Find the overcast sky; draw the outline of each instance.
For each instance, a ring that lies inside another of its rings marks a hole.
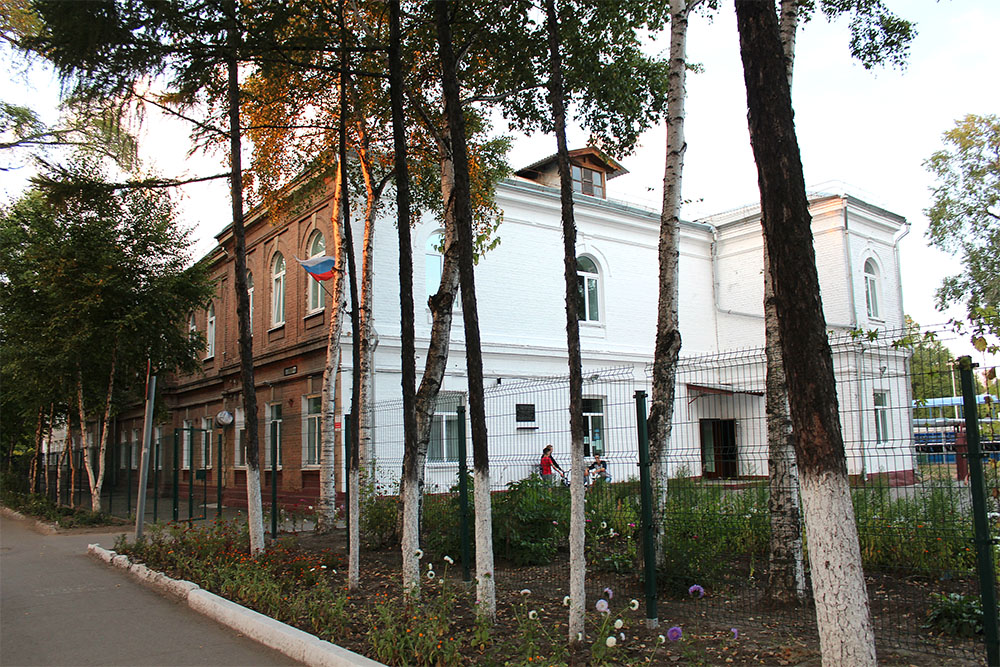
[[[885,0],[896,13],[917,23],[917,34],[906,70],[881,69],[868,71],[849,57],[847,20],[830,23],[820,16],[799,29],[793,87],[796,127],[809,188],[844,191],[906,217],[913,229],[901,244],[905,311],[923,324],[939,323],[963,313],[960,309],[945,315],[935,311],[933,293],[943,277],[960,269],[953,257],[927,247],[924,235],[932,180],[921,163],[941,145],[941,135],[965,114],[1000,113],[1000,48],[1000,3],[995,0]],[[753,203],[759,198],[747,127],[745,93],[732,3],[726,1],[714,18],[696,17],[691,23],[688,41],[688,59],[703,66],[704,72],[688,75],[686,136],[688,145],[683,184],[684,218],[693,219]],[[662,128],[647,132],[637,153],[620,160],[631,173],[609,182],[609,196],[658,208],[661,198],[665,134]],[[152,119],[146,125],[144,152],[167,175],[185,167],[193,174],[219,171],[219,157],[186,159],[186,128]],[[211,248],[214,235],[229,222],[229,203],[224,181],[211,186],[190,186],[182,201],[184,223],[195,228],[201,252]],[[53,107],[59,88],[51,76],[36,72],[29,87],[13,76],[2,98],[27,103],[37,108]],[[517,138],[509,160],[515,169],[554,152],[554,138]],[[4,200],[14,196],[23,184],[19,173],[0,174]],[[571,147],[582,146],[585,134],[570,135]]]

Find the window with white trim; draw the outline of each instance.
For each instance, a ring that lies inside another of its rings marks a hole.
[[[597,265],[591,257],[581,256],[577,258],[577,276],[579,303],[579,320],[587,322],[600,322],[600,277]]]
[[[309,313],[317,312],[324,308],[324,290],[320,281],[308,276],[307,311]],[[313,232],[308,244],[308,259],[325,254],[325,240],[323,234],[317,230]]]
[[[303,464],[309,466],[320,464],[322,429],[322,400],[321,396],[304,397],[305,408],[304,413],[306,438],[303,450]]]
[[[880,286],[878,266],[873,259],[867,259],[864,264],[864,280],[867,312],[868,318],[880,319]]]
[[[194,313],[191,313],[188,324],[189,330],[189,339],[193,339],[196,337],[198,329],[197,328],[196,318]]]
[[[601,198],[605,198],[604,173],[599,171],[576,165],[571,165],[571,172],[573,191]]]
[[[272,264],[272,290],[271,294],[272,302],[272,315],[271,322],[272,326],[279,326],[284,324],[285,320],[285,262],[280,252],[275,254]]]
[[[265,435],[264,468],[269,470],[271,468],[272,456],[272,440],[276,435],[277,455],[277,464],[280,468],[282,461],[282,404],[279,402],[267,404],[267,414],[265,426]]]
[[[126,429],[122,429],[120,436],[120,438],[119,469],[127,469],[129,464],[128,433]]]
[[[201,439],[200,451],[201,459],[201,468],[212,468],[212,453],[213,417],[202,417],[201,424],[202,431],[200,435]]]
[[[181,469],[190,469],[191,465],[191,460],[192,440],[194,425],[193,420],[184,420],[182,424],[181,453]]]
[[[876,444],[883,444],[889,442],[889,400],[888,393],[883,391],[875,391],[873,394],[873,400],[875,423],[875,440]]]
[[[457,414],[451,413],[440,413],[433,415],[431,423],[431,430],[426,459],[430,462],[458,462],[458,449],[460,433],[459,431],[460,425]]]
[[[584,456],[591,456],[595,454],[604,456],[606,452],[605,439],[605,432],[604,399],[599,397],[582,398],[582,406],[584,429]]]
[[[214,303],[209,303],[206,313],[206,359],[214,357],[215,353],[216,314],[215,313]]]
[[[140,429],[132,429],[132,440],[130,456],[130,467],[133,469],[138,469],[141,449]]]
[[[238,467],[242,467],[246,466],[246,429],[243,408],[237,407],[234,412],[234,434],[235,439],[234,448],[234,466]]]
[[[247,271],[247,288],[249,307],[250,334],[252,337],[253,329],[254,298],[254,281],[252,272]]]
[[[429,236],[426,242],[424,258],[425,262],[425,280],[426,296],[429,297],[437,293],[439,289],[443,270],[443,235],[441,231],[436,231]]]
[[[162,470],[163,466],[162,461],[162,453],[163,449],[162,445],[163,439],[163,426],[155,426],[153,432],[153,439],[150,446],[150,455],[154,458],[156,470]]]

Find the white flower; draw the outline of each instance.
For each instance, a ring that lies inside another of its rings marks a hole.
[[[577,641],[583,641],[583,634],[582,632],[578,632],[577,637]]]
[[[658,634],[657,642],[660,643],[665,643],[666,641],[666,639],[664,635],[660,634],[659,636]]]
[[[312,505],[309,505],[308,508],[309,510],[313,510],[314,509]]]
[[[529,589],[522,589],[519,594],[523,596],[529,595],[531,594],[531,590]]]
[[[639,606],[639,604],[638,600],[634,599],[633,598],[630,602],[629,606],[633,611],[638,610]]]
[[[620,639],[624,642],[625,640],[625,635],[623,632],[619,634]]]
[[[607,529],[607,523],[604,521],[602,521],[601,524],[601,528],[603,529]]]
[[[616,630],[620,630],[623,626],[623,622],[622,619],[616,619],[615,623],[614,621],[614,626]]]
[[[537,620],[538,616],[537,612],[534,610],[530,610],[528,614],[528,618],[532,620]]]
[[[566,595],[568,596],[564,596],[563,601],[563,606],[569,606],[570,602],[570,596]]]
[[[327,566],[322,564],[321,569],[327,569]]]
[[[430,579],[434,579],[435,577],[436,576],[434,571],[433,570],[429,570],[427,573],[427,578]]]
[[[453,565],[454,564],[454,560],[449,556],[444,556],[444,560],[448,563]]]
[[[433,570],[433,564],[429,562],[428,564],[427,562],[427,569],[429,570]]]
[[[415,556],[418,560],[423,558],[424,554],[421,549],[417,549],[414,553]]]
[[[609,607],[607,600],[599,599],[596,604],[595,607],[597,611],[603,614],[608,613]]]
[[[613,636],[609,636],[606,640],[606,645],[610,648],[614,647],[617,643],[617,639]]]

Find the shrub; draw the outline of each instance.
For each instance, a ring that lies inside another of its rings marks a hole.
[[[568,535],[569,493],[565,487],[554,487],[535,473],[527,478],[509,484],[506,493],[494,495],[493,520],[493,539],[496,553],[517,565],[532,565],[547,564],[553,560],[561,544],[565,543]]]
[[[958,593],[944,594],[931,593],[931,607],[928,613],[928,619],[922,628],[936,630],[960,637],[973,637],[983,632],[983,613],[980,596],[970,595],[966,596]]]

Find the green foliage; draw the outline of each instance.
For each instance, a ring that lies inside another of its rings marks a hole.
[[[937,593],[931,593],[931,606],[928,612],[927,622],[922,627],[926,629],[934,630],[961,637],[974,637],[983,632],[983,612],[981,598],[976,595],[962,595],[958,593],[943,594]]]
[[[995,252],[1000,245],[1000,116],[970,114],[955,123],[954,128],[944,133],[945,148],[931,155],[923,164],[936,178],[931,207],[925,211],[929,219],[928,238],[933,245],[947,252],[960,255],[963,263],[963,273],[946,279],[937,294],[939,307],[965,302],[970,320],[979,334],[986,331],[1000,336],[1000,253]]]
[[[608,483],[596,482],[587,492],[585,505],[586,527],[585,542],[588,566],[600,571],[623,573],[634,571],[638,558],[638,541],[639,505],[638,492],[634,483]]]
[[[399,501],[399,495],[376,495],[370,491],[362,494],[361,501],[361,519],[360,532],[366,548],[371,549],[380,549],[396,542],[397,538],[396,531],[397,513]]]
[[[734,566],[744,562],[753,570],[755,561],[767,553],[770,531],[766,485],[736,490],[729,490],[687,477],[683,469],[668,485],[668,497],[664,512],[663,562],[660,575],[669,589],[677,593],[685,592],[692,583],[712,585],[721,583],[735,572]]]
[[[905,67],[909,52],[909,48],[917,33],[915,24],[897,16],[890,11],[881,0],[819,0],[822,10],[828,18],[833,19],[845,14],[849,16],[851,37],[850,44],[851,55],[862,63],[865,69],[871,69],[877,65],[889,65],[901,68]]]
[[[16,485],[12,481],[5,478],[0,489],[0,501],[4,505],[23,514],[54,524],[61,528],[74,528],[92,526],[120,525],[121,521],[109,514],[82,509],[76,509],[58,505],[45,495],[23,493],[16,491]]]
[[[527,478],[509,483],[506,493],[494,495],[493,516],[493,540],[497,555],[519,565],[533,565],[550,563],[568,535],[569,505],[569,490],[563,486],[555,487],[535,473]]]
[[[458,664],[460,641],[456,641],[452,628],[455,617],[456,598],[447,577],[447,566],[435,587],[431,578],[421,587],[421,600],[419,604],[401,605],[393,599],[377,603],[369,621],[370,625],[368,636],[375,660],[388,664],[430,666]]]

